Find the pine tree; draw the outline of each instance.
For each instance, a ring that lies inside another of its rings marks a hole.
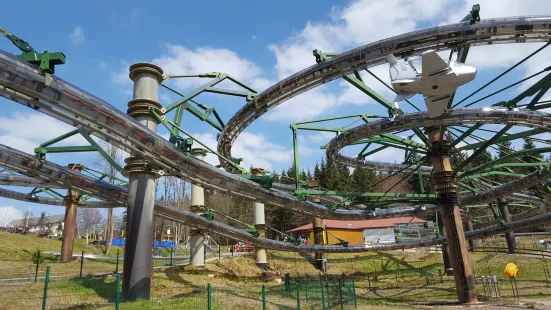
[[[272,174],[274,181],[274,183],[279,183],[281,182],[280,178],[281,177],[277,175],[275,171],[274,170]]]
[[[313,178],[319,182],[321,181],[322,175],[321,177],[322,172],[318,163],[316,163],[314,170]]]

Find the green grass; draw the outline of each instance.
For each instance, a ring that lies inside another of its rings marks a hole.
[[[385,309],[417,308],[408,303],[431,302],[451,302],[456,300],[455,285],[452,277],[444,277],[441,283],[438,270],[443,270],[440,253],[392,251],[349,254],[327,254],[328,274],[342,274],[355,276],[358,308]],[[213,289],[213,304],[220,309],[258,309],[260,305],[261,270],[257,267],[253,256],[241,256],[208,263],[204,269],[191,266],[179,266],[163,269],[154,269],[152,273],[152,302],[137,301],[123,304],[122,309],[174,309],[202,307],[206,301],[206,285],[211,282]],[[547,285],[544,271],[544,262],[540,257],[489,253],[469,253],[475,276],[491,274],[497,275],[501,282],[502,304],[511,302],[511,284],[504,280],[503,271],[507,263],[515,262],[520,269],[517,283],[521,298],[529,307],[549,299],[551,289]],[[70,281],[55,279],[50,284],[48,304],[64,310],[76,305],[80,309],[110,309],[115,293],[115,276],[103,277],[87,277]],[[0,256],[2,263],[0,271],[11,264],[20,263],[26,266],[32,263],[32,254],[35,250],[59,252],[61,241],[28,236],[0,233]],[[319,271],[313,268],[311,255],[273,251],[268,251],[268,261],[270,269],[296,277],[319,275]],[[0,287],[0,299],[11,301],[5,305],[9,309],[39,308],[42,298],[43,280],[36,284],[32,283],[8,287]],[[295,298],[282,297],[280,284],[265,283],[267,287],[268,309],[294,309],[296,302]],[[77,274],[80,267],[79,261],[64,264],[56,263],[54,258],[46,258],[46,262],[52,266],[51,276]],[[112,262],[85,260],[85,273],[111,272],[115,269]],[[75,252],[84,250],[88,253],[100,254],[100,247],[83,244],[85,240],[76,240]],[[477,283],[479,299],[484,301],[482,285]],[[429,285],[423,274],[425,270],[429,272]],[[303,306],[307,310],[306,301],[303,295]],[[533,240],[526,240],[525,244],[534,244]],[[486,244],[492,244],[494,240],[488,239]]]

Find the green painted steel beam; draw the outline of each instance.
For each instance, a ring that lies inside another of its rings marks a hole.
[[[491,145],[495,144],[497,139],[498,139],[504,134],[511,128],[514,126],[509,124],[508,124],[496,134],[491,138],[488,140],[481,146],[475,150],[471,156],[470,156],[457,167],[456,170],[460,171],[464,167],[466,166],[475,159]]]
[[[521,60],[514,65],[509,68],[487,83],[473,92],[463,99],[454,105],[453,106],[454,108],[479,92],[499,79],[515,68],[517,67],[544,49],[551,44],[551,40],[550,40],[543,46],[537,49],[537,50]]]
[[[364,154],[362,154],[358,155],[358,158],[365,159],[365,157],[369,156],[370,155],[378,152],[389,147],[388,145],[385,145],[370,151]],[[366,144],[369,145],[369,144],[370,143]]]
[[[490,172],[480,173],[468,176],[461,176],[458,180],[465,181],[472,180],[481,178],[482,177],[493,176],[497,175],[521,178],[527,176],[524,174],[514,173],[498,171],[492,171]]]
[[[88,132],[87,132],[83,129],[79,129],[80,134],[90,143],[92,147],[96,149],[99,154],[107,161],[108,161],[110,165],[114,167],[119,173],[123,173],[123,168],[108,154],[104,151],[102,147],[93,139],[91,137]]]
[[[96,148],[92,146],[65,146],[61,147],[48,147],[42,148],[43,153],[41,152],[42,154],[51,153],[60,153],[81,152],[95,152]],[[36,151],[38,148],[34,150]]]
[[[493,143],[495,144],[503,142],[510,141],[521,138],[527,137],[533,135],[540,134],[546,132],[545,130],[539,129],[530,129],[532,130],[527,130],[522,132],[511,134],[497,138]],[[472,143],[462,147],[455,149],[458,151],[470,150],[479,148],[484,145],[487,141],[480,141],[482,142]]]
[[[426,145],[418,143],[409,139],[407,139],[391,133],[387,133],[379,135],[381,136],[389,139],[407,146],[412,146],[418,148],[424,149],[425,150],[427,149]]]
[[[514,153],[506,155],[500,158],[497,158],[491,162],[486,163],[476,167],[462,174],[464,176],[470,175],[477,172],[486,170],[491,168],[495,165],[517,157],[526,155],[530,154],[534,154],[551,152],[551,147],[543,147],[545,148],[540,148],[520,150]]]
[[[248,91],[246,92],[235,90],[224,89],[220,88],[211,87],[204,89],[204,92],[220,94],[229,95],[233,96],[244,97],[246,98],[251,96],[251,92]]]
[[[367,119],[372,118],[379,118],[382,116],[378,116],[373,114],[354,114],[350,115],[340,116],[335,117],[319,119],[306,121],[298,122],[293,123],[292,126],[295,125],[303,125],[307,124],[323,122],[328,121],[344,119],[352,118],[356,118],[356,117],[367,120]]]
[[[226,74],[220,74],[214,78],[210,81],[202,86],[194,90],[190,93],[182,98],[179,99],[174,102],[165,108],[165,114],[177,108],[187,101],[197,96],[201,93],[206,89],[212,87],[226,79],[228,75]]]
[[[355,192],[335,191],[313,190],[299,190],[298,192],[308,195],[329,195],[345,197],[361,197],[384,198],[396,198],[419,199],[424,199],[437,198],[437,196],[433,194],[415,194],[393,193],[379,193],[367,192],[369,193],[361,192]]]
[[[450,145],[450,149],[455,147],[458,143],[462,142],[466,138],[469,136],[476,130],[483,125],[482,123],[478,122],[473,125],[460,136],[458,138],[454,139],[452,143]]]

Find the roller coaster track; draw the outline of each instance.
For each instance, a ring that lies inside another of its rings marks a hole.
[[[141,156],[166,173],[181,177],[206,188],[314,216],[337,219],[368,219],[383,216],[361,210],[332,210],[313,202],[300,200],[288,194],[277,190],[264,188],[253,182],[214,167],[193,157],[186,155],[172,144],[148,129],[137,121],[98,98],[55,76],[44,75],[34,67],[0,51],[0,95],[6,98],[39,111],[71,125],[84,129],[130,153]],[[390,53],[401,56],[417,55],[429,49],[440,51],[463,45],[472,46],[503,43],[545,42],[549,40],[551,17],[540,17],[530,16],[484,20],[472,25],[467,22],[417,31],[377,42],[344,53],[324,62],[306,69],[276,84],[257,96],[234,115],[223,131],[219,140],[218,151],[227,158],[231,158],[231,146],[239,134],[256,119],[266,112],[294,96],[342,76],[352,71],[367,68],[384,63],[384,57]],[[16,152],[3,147],[1,157],[6,166],[29,176],[95,195],[113,203],[124,205],[127,199],[126,189],[87,177],[70,170],[26,154],[13,156]],[[256,238],[240,230],[158,202],[155,209],[156,214],[177,221],[185,222],[228,237],[270,249],[306,252],[345,252],[414,247],[440,243],[445,239],[439,238],[423,241],[370,247],[360,246],[324,246],[320,245],[298,246],[262,238]],[[550,172],[547,168],[533,173],[519,180],[488,190],[477,195],[461,197],[464,204],[475,204],[513,193],[520,188],[539,183],[549,178]],[[466,235],[474,237],[484,236],[551,220],[551,214],[544,214],[504,225],[491,227]],[[520,123],[550,130],[551,119],[542,114],[531,114],[539,123],[521,123],[529,113],[515,112]],[[498,117],[510,117],[500,112],[469,109],[466,113],[473,113],[485,118],[501,113]],[[379,170],[397,170],[398,165],[380,163],[373,167]],[[389,213],[394,215],[425,211],[421,208],[408,208]],[[415,116],[407,115],[399,119],[423,119],[422,112]],[[231,171],[231,167],[221,160],[226,170]],[[338,137],[348,136],[348,131]],[[329,147],[328,154],[336,148]],[[458,122],[450,116],[450,122]]]
[[[340,54],[323,62],[303,70],[277,83],[258,95],[237,112],[230,120],[222,132],[218,141],[218,153],[227,158],[231,158],[231,147],[241,132],[266,112],[295,96],[326,83],[339,78],[355,70],[358,71],[386,63],[385,57],[390,54],[401,56],[409,56],[418,55],[427,50],[443,51],[462,46],[476,46],[494,44],[540,42],[548,42],[551,38],[551,16],[527,16],[525,17],[512,17],[482,20],[471,25],[468,21],[455,24],[429,28],[400,35],[368,44]],[[364,166],[377,170],[386,170],[390,171],[405,169],[404,165],[364,160]],[[220,160],[225,169],[230,171],[235,168]],[[424,171],[433,167],[422,167]],[[416,165],[409,169],[418,169]]]
[[[212,221],[186,210],[180,209],[161,202],[156,202],[154,212],[158,216],[174,221],[197,227],[216,234],[263,248],[276,250],[298,252],[331,252],[335,253],[352,252],[382,251],[429,246],[443,243],[446,239],[442,237],[417,241],[411,241],[398,243],[371,245],[351,245],[347,246],[337,245],[294,245],[290,243],[257,237],[237,228],[216,221]],[[108,201],[111,207],[126,205],[128,192],[126,188],[114,185],[79,173],[69,169],[44,160],[37,166],[34,156],[0,145],[0,161],[2,165],[10,169],[40,180],[46,180],[61,187],[77,189],[81,192],[91,194]],[[495,226],[466,233],[465,238],[483,238],[487,236],[551,221],[551,212],[498,226]],[[90,202],[102,207],[106,207],[105,202]],[[31,202],[42,203],[42,201],[27,200]],[[417,212],[426,212],[418,208]],[[400,210],[402,215],[407,212]],[[413,211],[410,215],[416,215]],[[14,195],[13,198],[19,198]]]

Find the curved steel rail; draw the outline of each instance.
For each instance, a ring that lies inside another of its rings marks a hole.
[[[216,234],[264,248],[275,250],[312,253],[317,252],[330,252],[334,253],[378,251],[419,247],[440,244],[446,241],[443,237],[432,239],[399,243],[371,245],[350,245],[346,247],[339,245],[295,245],[285,242],[255,237],[250,234],[239,229],[216,221],[212,221],[186,210],[180,209],[161,202],[156,202],[154,212],[158,216],[197,227]],[[46,161],[39,162],[38,166],[30,154],[25,157],[21,157],[14,154],[13,159],[3,163],[11,169],[37,177],[53,181],[58,184],[97,196],[114,203],[125,205],[127,197],[127,189],[104,182],[79,173],[66,167],[62,167]],[[546,214],[508,223],[504,225],[491,227],[464,234],[466,238],[482,238],[487,236],[551,221],[551,212]],[[23,153],[14,150],[17,153]]]
[[[229,121],[222,132],[218,141],[218,152],[226,158],[231,158],[231,148],[240,133],[246,129],[252,122],[271,109],[291,98],[311,89],[338,78],[355,70],[361,70],[381,64],[386,63],[385,57],[390,54],[401,56],[406,56],[418,55],[427,50],[443,51],[458,46],[468,45],[472,46],[503,43],[548,42],[551,37],[549,30],[551,23],[551,16],[527,16],[523,17],[509,17],[483,20],[473,24],[466,22],[429,28],[400,35],[368,44],[340,54],[323,62],[303,70],[275,84],[258,95],[238,111]],[[375,170],[397,170],[405,168],[398,165],[367,161]],[[232,171],[232,167],[221,159],[221,163],[226,170]]]
[[[33,196],[26,193],[22,193],[1,188],[0,189],[0,197],[3,197],[16,200],[41,204],[60,206],[64,206],[65,207],[67,203],[65,201],[49,197]],[[115,205],[102,201],[87,201],[78,204],[78,208],[110,208],[123,207],[120,205]]]

